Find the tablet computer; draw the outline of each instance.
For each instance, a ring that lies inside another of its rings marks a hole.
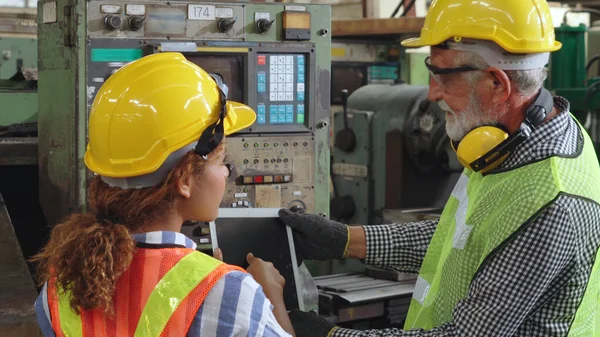
[[[301,286],[293,239],[292,230],[281,221],[278,214],[279,208],[221,208],[216,220],[210,223],[210,232],[213,249],[219,247],[223,252],[223,262],[241,267],[245,269],[248,265],[246,259],[247,254],[251,253],[256,257],[272,263],[285,279],[284,299],[287,310],[297,309],[304,310]]]

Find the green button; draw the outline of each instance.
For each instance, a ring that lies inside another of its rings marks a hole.
[[[298,116],[297,114],[297,123],[304,123],[304,116],[303,114],[299,114]]]
[[[257,148],[260,146],[259,143],[254,143],[254,147]]]

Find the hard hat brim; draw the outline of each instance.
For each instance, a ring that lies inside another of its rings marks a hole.
[[[227,107],[228,111],[224,126],[225,128],[225,134],[227,136],[240,131],[249,127],[255,122],[257,118],[256,114],[254,110],[248,106],[244,104],[232,101],[227,101]]]
[[[407,47],[418,47],[431,46],[432,44],[427,43],[420,38],[408,38],[410,39],[403,40],[401,43],[402,46]]]
[[[506,51],[512,53],[533,53],[554,52],[560,50],[562,47],[562,43],[558,41],[555,41],[552,47],[547,48],[543,49],[521,48],[512,48],[504,44],[501,44],[497,41],[492,41],[496,43]],[[446,41],[448,39],[432,40],[427,40],[421,37],[411,38],[401,41],[401,45],[405,47],[417,47],[436,46]],[[478,37],[471,37],[474,39],[478,39]]]

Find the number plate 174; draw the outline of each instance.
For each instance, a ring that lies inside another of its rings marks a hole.
[[[188,4],[188,20],[215,20],[215,6],[205,5],[196,5]]]

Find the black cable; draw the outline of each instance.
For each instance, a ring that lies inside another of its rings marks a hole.
[[[596,54],[598,55],[593,56],[588,62],[586,66],[586,75],[590,75],[588,74],[591,67],[594,63],[600,60],[600,54]],[[600,66],[599,64],[598,72],[598,76],[600,76]]]
[[[584,101],[584,108],[587,109],[592,100],[596,94],[596,93],[600,92],[600,82],[596,82],[589,87],[586,93]],[[590,110],[587,111],[591,111],[591,108]]]
[[[401,17],[407,16],[406,15],[411,9],[415,4],[416,2],[416,0],[412,0],[405,8],[402,14],[401,13]]]
[[[390,17],[390,18],[394,18],[396,16],[400,9],[404,4],[404,0],[400,0],[399,4],[397,6]]]

